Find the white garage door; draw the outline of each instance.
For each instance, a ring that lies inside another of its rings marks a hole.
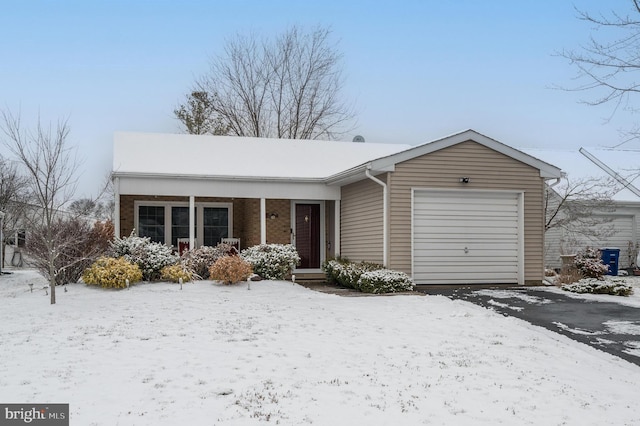
[[[521,245],[518,226],[520,221],[519,202],[520,194],[508,192],[414,190],[413,203],[412,235],[413,241],[413,276],[416,284],[461,284],[518,283],[521,269],[519,253]]]

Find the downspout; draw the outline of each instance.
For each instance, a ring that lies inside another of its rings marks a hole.
[[[375,177],[370,174],[370,166],[365,171],[365,176],[376,183],[383,187],[383,266],[388,267],[388,243],[387,238],[388,232],[388,219],[387,215],[388,209],[388,187],[386,183]]]
[[[549,190],[560,183],[562,179],[566,177],[566,173],[561,171],[561,176],[557,178],[555,178],[555,182],[551,183],[552,184],[547,184],[547,190]],[[543,277],[543,282],[547,285],[556,285],[547,277],[546,276],[544,270],[544,265],[543,267],[542,275]],[[543,211],[544,219],[545,224],[546,222],[546,207],[544,213]],[[547,204],[548,203],[548,194],[547,195],[546,194],[547,200],[545,200],[545,208]],[[544,237],[545,239],[546,237],[546,232],[543,233]]]

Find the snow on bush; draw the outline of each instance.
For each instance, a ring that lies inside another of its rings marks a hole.
[[[360,291],[367,293],[373,293],[377,294],[409,291],[413,290],[414,284],[411,278],[406,274],[402,272],[384,269],[364,272],[360,277],[357,283],[357,286]]]
[[[625,283],[624,279],[623,279],[613,277],[602,280],[595,278],[584,278],[575,283],[563,285],[561,288],[566,291],[578,293],[607,294],[621,296],[628,296],[633,294],[633,288]]]
[[[225,256],[218,259],[210,268],[210,279],[220,281],[226,284],[232,284],[247,280],[253,274],[251,264],[238,256]]]
[[[364,262],[352,263],[348,263],[343,267],[338,275],[337,280],[339,284],[359,290],[358,282],[360,278],[364,273],[379,270],[383,268],[383,266],[375,263],[362,261]]]
[[[322,269],[325,273],[326,279],[328,283],[333,284],[339,283],[337,279],[341,271],[344,269],[345,265],[349,263],[348,259],[344,258],[338,258],[332,259],[323,262]]]
[[[160,275],[160,279],[163,281],[167,281],[177,283],[182,279],[183,282],[188,282],[193,280],[193,272],[185,267],[181,264],[172,265],[166,266],[161,270]]]
[[[577,254],[575,259],[574,264],[578,271],[585,277],[602,279],[603,276],[608,273],[609,267],[602,262],[601,258],[601,254],[599,250],[589,247],[587,247],[584,251]]]
[[[98,285],[104,288],[126,288],[126,279],[131,284],[142,280],[142,273],[138,265],[130,262],[124,258],[100,257],[88,268],[83,273],[82,278],[85,283],[89,285]]]
[[[162,268],[177,263],[179,258],[172,252],[172,248],[163,244],[153,242],[147,237],[139,237],[132,234],[128,237],[120,238],[115,238],[111,245],[111,250],[114,257],[123,257],[129,261],[138,265],[142,272],[144,280],[152,281],[159,278]]]
[[[214,247],[204,246],[186,251],[182,254],[181,261],[184,267],[195,273],[195,278],[204,279],[209,279],[209,269],[216,261],[222,257],[234,254],[237,254],[237,250],[231,245],[221,243]]]
[[[246,249],[241,252],[241,257],[251,264],[254,273],[265,279],[278,280],[284,279],[300,262],[300,258],[294,246],[290,244],[283,245],[281,244],[261,244]]]
[[[380,264],[369,262],[351,262],[345,258],[339,258],[326,261],[323,265],[322,268],[326,275],[328,283],[335,283],[367,293],[383,293],[407,291],[412,291],[414,286],[412,279],[404,273],[386,269]]]

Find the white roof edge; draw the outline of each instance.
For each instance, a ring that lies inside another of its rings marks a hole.
[[[602,170],[635,195],[640,197],[640,190],[634,185],[625,178],[615,171],[605,163],[594,155],[592,154],[583,147],[581,147],[578,152],[584,156]]]

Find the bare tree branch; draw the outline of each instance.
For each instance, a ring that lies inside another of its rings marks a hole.
[[[5,136],[3,143],[26,171],[30,190],[33,195],[33,202],[40,213],[25,216],[30,222],[30,229],[40,231],[45,250],[44,254],[47,266],[46,274],[49,279],[51,291],[51,304],[55,304],[56,262],[61,242],[56,236],[55,225],[59,221],[63,206],[71,200],[76,185],[75,174],[77,163],[72,151],[65,143],[70,131],[67,119],[59,121],[55,129],[43,126],[39,116],[34,130],[22,129],[20,115],[14,115],[8,111],[2,111],[0,127]]]
[[[226,133],[231,135],[299,139],[333,138],[351,129],[350,124],[354,117],[353,110],[339,98],[344,83],[340,62],[342,58],[334,45],[330,44],[330,30],[321,27],[307,33],[294,26],[274,40],[260,39],[254,35],[237,37],[228,41],[223,54],[213,58],[209,72],[196,82],[196,89],[193,93],[207,93],[209,118],[218,120]]]
[[[621,109],[636,113],[635,101],[636,95],[640,93],[640,10],[638,0],[631,0],[628,14],[623,14],[613,11],[608,16],[602,15],[596,16],[587,12],[576,9],[579,19],[593,25],[598,37],[591,36],[586,44],[575,50],[561,50],[558,55],[568,60],[577,70],[575,78],[576,85],[572,87],[560,87],[564,90],[589,92],[591,97],[581,102],[593,106],[607,104],[614,105],[609,120]],[[639,137],[638,128],[626,131],[625,140],[616,146],[624,144]]]

